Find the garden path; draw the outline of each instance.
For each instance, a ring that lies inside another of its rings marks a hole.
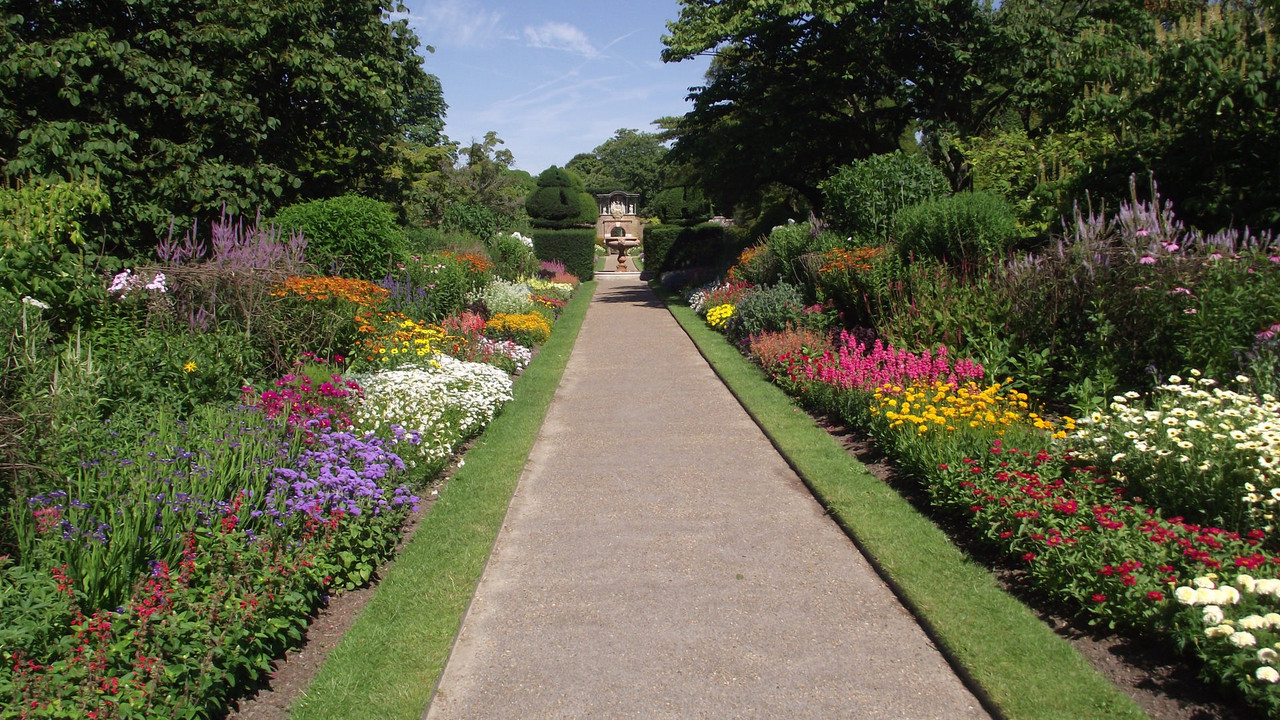
[[[601,282],[427,715],[428,720],[463,718],[692,718],[696,717],[875,718],[985,718],[986,712],[845,535],[837,527],[717,377],[653,292],[636,277],[597,276]]]

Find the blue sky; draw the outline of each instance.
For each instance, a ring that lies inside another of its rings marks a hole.
[[[424,45],[435,46],[434,54],[425,54],[424,69],[440,78],[447,104],[446,135],[465,146],[493,129],[514,154],[516,167],[536,174],[552,164],[563,166],[578,152],[588,152],[612,136],[617,129],[657,130],[650,123],[659,117],[684,114],[690,107],[685,99],[690,86],[701,85],[709,61],[706,57],[667,65],[660,60],[665,23],[677,19],[680,5],[674,0],[548,0],[405,0],[409,22]]]

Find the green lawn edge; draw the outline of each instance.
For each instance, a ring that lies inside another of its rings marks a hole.
[[[1101,675],[1064,639],[1058,636],[1025,605],[1001,589],[988,571],[965,556],[936,525],[920,514],[894,490],[876,478],[774,384],[719,333],[711,329],[692,309],[677,302],[671,292],[653,282],[652,287],[713,369],[822,504],[874,565],[991,713],[1013,720],[1079,720],[1085,718],[1148,718],[1134,702]]]
[[[504,519],[518,481],[568,361],[597,283],[584,282],[557,322],[550,338],[514,385],[512,399],[478,439],[377,588],[375,594],[350,630],[345,634],[303,696],[293,705],[291,717],[300,720],[362,718],[418,720],[425,712]]]

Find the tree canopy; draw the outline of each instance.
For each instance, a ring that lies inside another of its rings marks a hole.
[[[1009,197],[1022,207],[1039,204],[1037,222],[1044,226],[1052,197],[1067,201],[1087,190],[1108,197],[1126,192],[1129,175],[1154,172],[1161,188],[1188,220],[1208,226],[1232,223],[1280,229],[1280,192],[1273,176],[1280,163],[1280,57],[1275,35],[1276,3],[1241,0],[1006,0],[999,4],[965,0],[682,0],[679,19],[669,24],[662,59],[673,63],[697,55],[713,56],[705,85],[691,89],[692,111],[666,123],[674,160],[683,164],[719,207],[750,202],[777,185],[799,192],[820,208],[817,186],[837,168],[864,157],[922,144],[957,188],[970,184],[972,164],[999,156],[1000,137],[1015,138],[1024,148],[1052,150],[1040,163],[1056,185],[1034,198]],[[1025,194],[1033,177],[999,181]]]
[[[593,194],[622,190],[641,194],[640,205],[644,207],[653,202],[664,183],[664,162],[667,151],[660,134],[625,128],[616,131],[615,135],[588,153],[578,154],[565,166],[580,176],[586,189]]]
[[[381,196],[403,188],[385,181],[384,171],[396,156],[396,141],[437,142],[445,108],[439,82],[423,70],[417,39],[404,20],[390,21],[389,12],[403,9],[399,2],[336,0],[8,0],[0,29],[0,169],[10,177],[97,178],[111,197],[111,210],[103,216],[108,237],[145,246],[175,218],[181,223],[219,211],[271,210],[294,200],[356,192]]]

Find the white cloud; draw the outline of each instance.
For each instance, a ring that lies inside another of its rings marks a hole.
[[[567,51],[587,57],[597,57],[600,53],[581,30],[570,24],[555,22],[547,22],[536,27],[532,26],[525,27],[524,32],[528,45],[532,47]]]
[[[503,14],[485,8],[472,0],[425,0],[417,3],[412,2],[406,3],[410,10],[408,14],[394,16],[407,18],[424,44],[436,46],[484,46],[496,39],[504,39],[498,27]]]

